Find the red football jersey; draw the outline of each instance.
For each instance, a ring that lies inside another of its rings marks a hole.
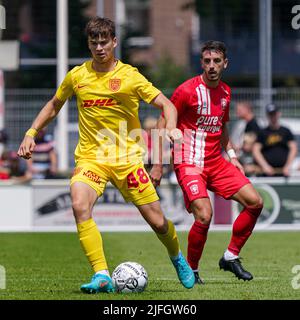
[[[220,81],[218,86],[214,88],[207,86],[200,75],[188,80],[179,86],[172,95],[171,99],[178,111],[178,122],[177,127],[183,132],[183,144],[180,146],[174,146],[174,165],[178,167],[181,163],[195,165],[198,167],[205,167],[209,161],[221,156],[221,147],[220,140],[222,132],[222,125],[229,120],[229,108],[231,96],[231,91],[229,86]]]

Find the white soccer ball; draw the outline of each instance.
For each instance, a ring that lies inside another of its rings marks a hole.
[[[112,274],[112,279],[116,292],[123,293],[138,293],[144,291],[147,285],[148,281],[148,275],[146,271],[143,266],[138,263],[134,262],[124,262],[116,267]]]

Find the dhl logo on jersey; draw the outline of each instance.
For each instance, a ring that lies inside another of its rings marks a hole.
[[[105,107],[117,105],[117,101],[112,98],[105,98],[101,99],[95,99],[83,100],[82,106],[83,108],[98,107]]]

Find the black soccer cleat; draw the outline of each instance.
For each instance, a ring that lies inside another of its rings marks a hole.
[[[203,285],[205,284],[204,280],[200,278],[198,271],[194,271],[195,281],[195,285],[198,284]]]
[[[245,270],[241,264],[240,260],[239,258],[232,260],[225,260],[223,256],[219,261],[219,267],[225,271],[229,271],[233,273],[238,279],[242,279],[245,281],[249,281],[253,279],[253,277],[251,273]]]

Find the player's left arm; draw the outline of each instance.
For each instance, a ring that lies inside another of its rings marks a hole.
[[[221,139],[221,145],[226,152],[229,158],[231,163],[235,166],[244,174],[245,174],[244,169],[240,162],[239,162],[235,152],[232,144],[230,140],[229,135],[228,129],[226,123],[223,124]]]
[[[173,103],[162,93],[159,93],[151,102],[151,104],[158,108],[162,110],[164,115],[166,132],[169,137],[172,141],[181,139],[182,135],[180,130],[176,128],[177,126],[177,110]]]

